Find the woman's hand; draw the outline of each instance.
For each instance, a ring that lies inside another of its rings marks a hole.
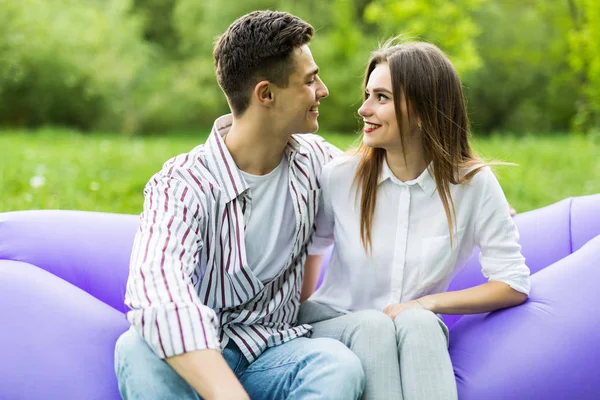
[[[425,307],[417,300],[412,300],[407,302],[398,304],[393,304],[389,305],[384,308],[383,312],[387,315],[393,320],[395,319],[397,315],[406,310],[414,308],[425,309]]]

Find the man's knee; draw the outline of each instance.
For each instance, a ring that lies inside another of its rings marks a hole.
[[[120,395],[125,399],[149,398],[160,399],[167,399],[174,398],[196,400],[200,398],[183,379],[164,361],[154,353],[142,337],[135,331],[131,329],[119,337],[115,346],[115,370],[118,380]]]
[[[329,372],[331,376],[330,382],[332,389],[337,388],[336,390],[347,391],[348,398],[352,398],[355,394],[361,395],[365,382],[365,377],[362,365],[358,357],[342,343],[334,339],[322,338],[311,339],[311,348],[310,352],[314,359],[314,363],[318,369]]]
[[[138,335],[136,331],[131,328],[120,336],[117,341],[115,347],[115,367],[117,370],[117,376],[119,373],[118,369],[122,369],[134,363],[141,363],[142,365],[156,357],[156,361],[162,361],[154,353],[144,340],[143,338]]]

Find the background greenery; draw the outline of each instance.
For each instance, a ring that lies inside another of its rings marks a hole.
[[[385,38],[401,34],[407,37],[432,41],[448,53],[460,72],[466,87],[475,128],[480,133],[499,131],[588,131],[600,127],[600,2],[596,0],[538,0],[504,1],[482,0],[62,0],[0,0],[0,126],[31,128],[51,124],[87,130],[103,130],[130,134],[188,130],[209,125],[215,116],[227,112],[226,103],[214,79],[212,64],[212,42],[237,17],[252,10],[269,8],[289,11],[307,19],[317,30],[312,47],[332,96],[323,102],[321,124],[329,130],[345,132],[355,130],[361,78],[370,51]]]
[[[431,41],[446,51],[458,69],[466,89],[475,136],[475,146],[486,158],[516,162],[521,166],[496,168],[509,200],[520,212],[542,206],[566,197],[600,192],[600,1],[596,0],[301,0],[0,0],[0,211],[34,208],[63,208],[137,213],[141,210],[143,185],[167,158],[203,143],[214,118],[229,111],[215,79],[212,62],[212,43],[236,17],[256,9],[277,9],[291,12],[309,21],[318,30],[311,46],[331,96],[322,102],[320,122],[326,137],[345,150],[354,140],[359,124],[355,114],[360,102],[360,84],[369,52],[382,40],[397,35]]]
[[[20,131],[3,132],[0,136],[0,148],[5,149],[0,166],[0,212],[23,209],[58,208],[130,213],[141,213],[144,185],[169,157],[188,151],[206,139],[207,133],[179,133],[168,136],[125,137],[107,134],[86,135],[75,131],[49,129],[42,129],[34,132]],[[579,135],[494,135],[474,139],[474,146],[484,159],[516,162],[519,166],[499,166],[495,169],[509,201],[520,212],[541,207],[570,196],[600,193],[600,137]],[[324,133],[327,140],[343,149],[349,149],[356,141],[356,137],[348,134]]]

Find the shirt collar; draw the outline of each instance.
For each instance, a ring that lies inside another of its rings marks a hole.
[[[388,179],[396,184],[401,185],[409,186],[414,185],[419,185],[426,194],[431,197],[434,193],[436,189],[435,181],[432,175],[433,163],[430,163],[428,167],[416,178],[412,180],[404,182],[400,181],[393,173],[389,167],[385,158],[383,159],[382,166],[382,170],[378,181],[378,185]]]
[[[225,201],[229,202],[243,193],[250,187],[242,175],[224,142],[223,137],[230,129],[233,122],[233,118],[232,114],[227,114],[222,116],[215,120],[212,130],[205,144],[209,154],[208,161],[208,166],[220,187],[224,189],[227,197]],[[292,161],[294,156],[301,148],[300,144],[293,136],[291,136],[285,149],[285,153],[289,161],[289,165],[293,165]]]

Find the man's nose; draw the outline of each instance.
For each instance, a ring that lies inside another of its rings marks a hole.
[[[328,97],[329,93],[328,89],[324,82],[321,79],[321,86],[317,92],[318,98],[323,98]]]

